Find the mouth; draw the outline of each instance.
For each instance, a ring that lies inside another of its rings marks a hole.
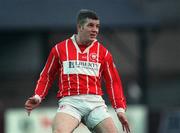
[[[90,38],[94,38],[92,39],[96,38],[97,35],[95,34],[90,34]]]

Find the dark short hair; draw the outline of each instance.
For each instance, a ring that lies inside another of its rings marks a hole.
[[[86,9],[82,9],[78,12],[77,17],[77,24],[82,25],[85,23],[87,18],[97,20],[99,20],[99,18],[96,13],[97,12],[90,10]]]

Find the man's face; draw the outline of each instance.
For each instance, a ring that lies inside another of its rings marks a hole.
[[[87,18],[85,24],[83,26],[79,26],[78,29],[78,31],[82,41],[87,42],[91,42],[95,40],[99,32],[100,21],[98,20],[91,19]]]

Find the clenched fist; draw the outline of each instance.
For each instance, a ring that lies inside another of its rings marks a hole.
[[[32,110],[38,106],[39,106],[39,105],[41,101],[35,97],[30,97],[25,103],[25,109],[26,109],[28,113],[28,117],[29,116]]]

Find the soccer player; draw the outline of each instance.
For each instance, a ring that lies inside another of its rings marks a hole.
[[[69,133],[73,131],[82,121],[90,130],[99,133],[117,133],[118,131],[110,115],[107,110],[107,106],[102,98],[103,92],[102,93],[101,82],[102,78],[105,78],[106,88],[107,92],[112,105],[115,110],[124,130],[128,133],[130,132],[130,128],[127,119],[125,115],[126,105],[125,97],[124,96],[120,78],[117,70],[114,64],[113,59],[111,54],[102,44],[98,42],[96,38],[99,32],[100,21],[96,13],[94,11],[83,9],[79,11],[77,18],[77,34],[75,34],[71,37],[57,44],[52,48],[44,68],[37,83],[34,95],[27,100],[25,104],[25,108],[29,113],[40,104],[47,94],[47,93],[57,75],[59,83],[58,84],[59,90],[57,93],[57,97],[59,101],[59,106],[56,114],[53,121],[52,128],[53,133]]]

